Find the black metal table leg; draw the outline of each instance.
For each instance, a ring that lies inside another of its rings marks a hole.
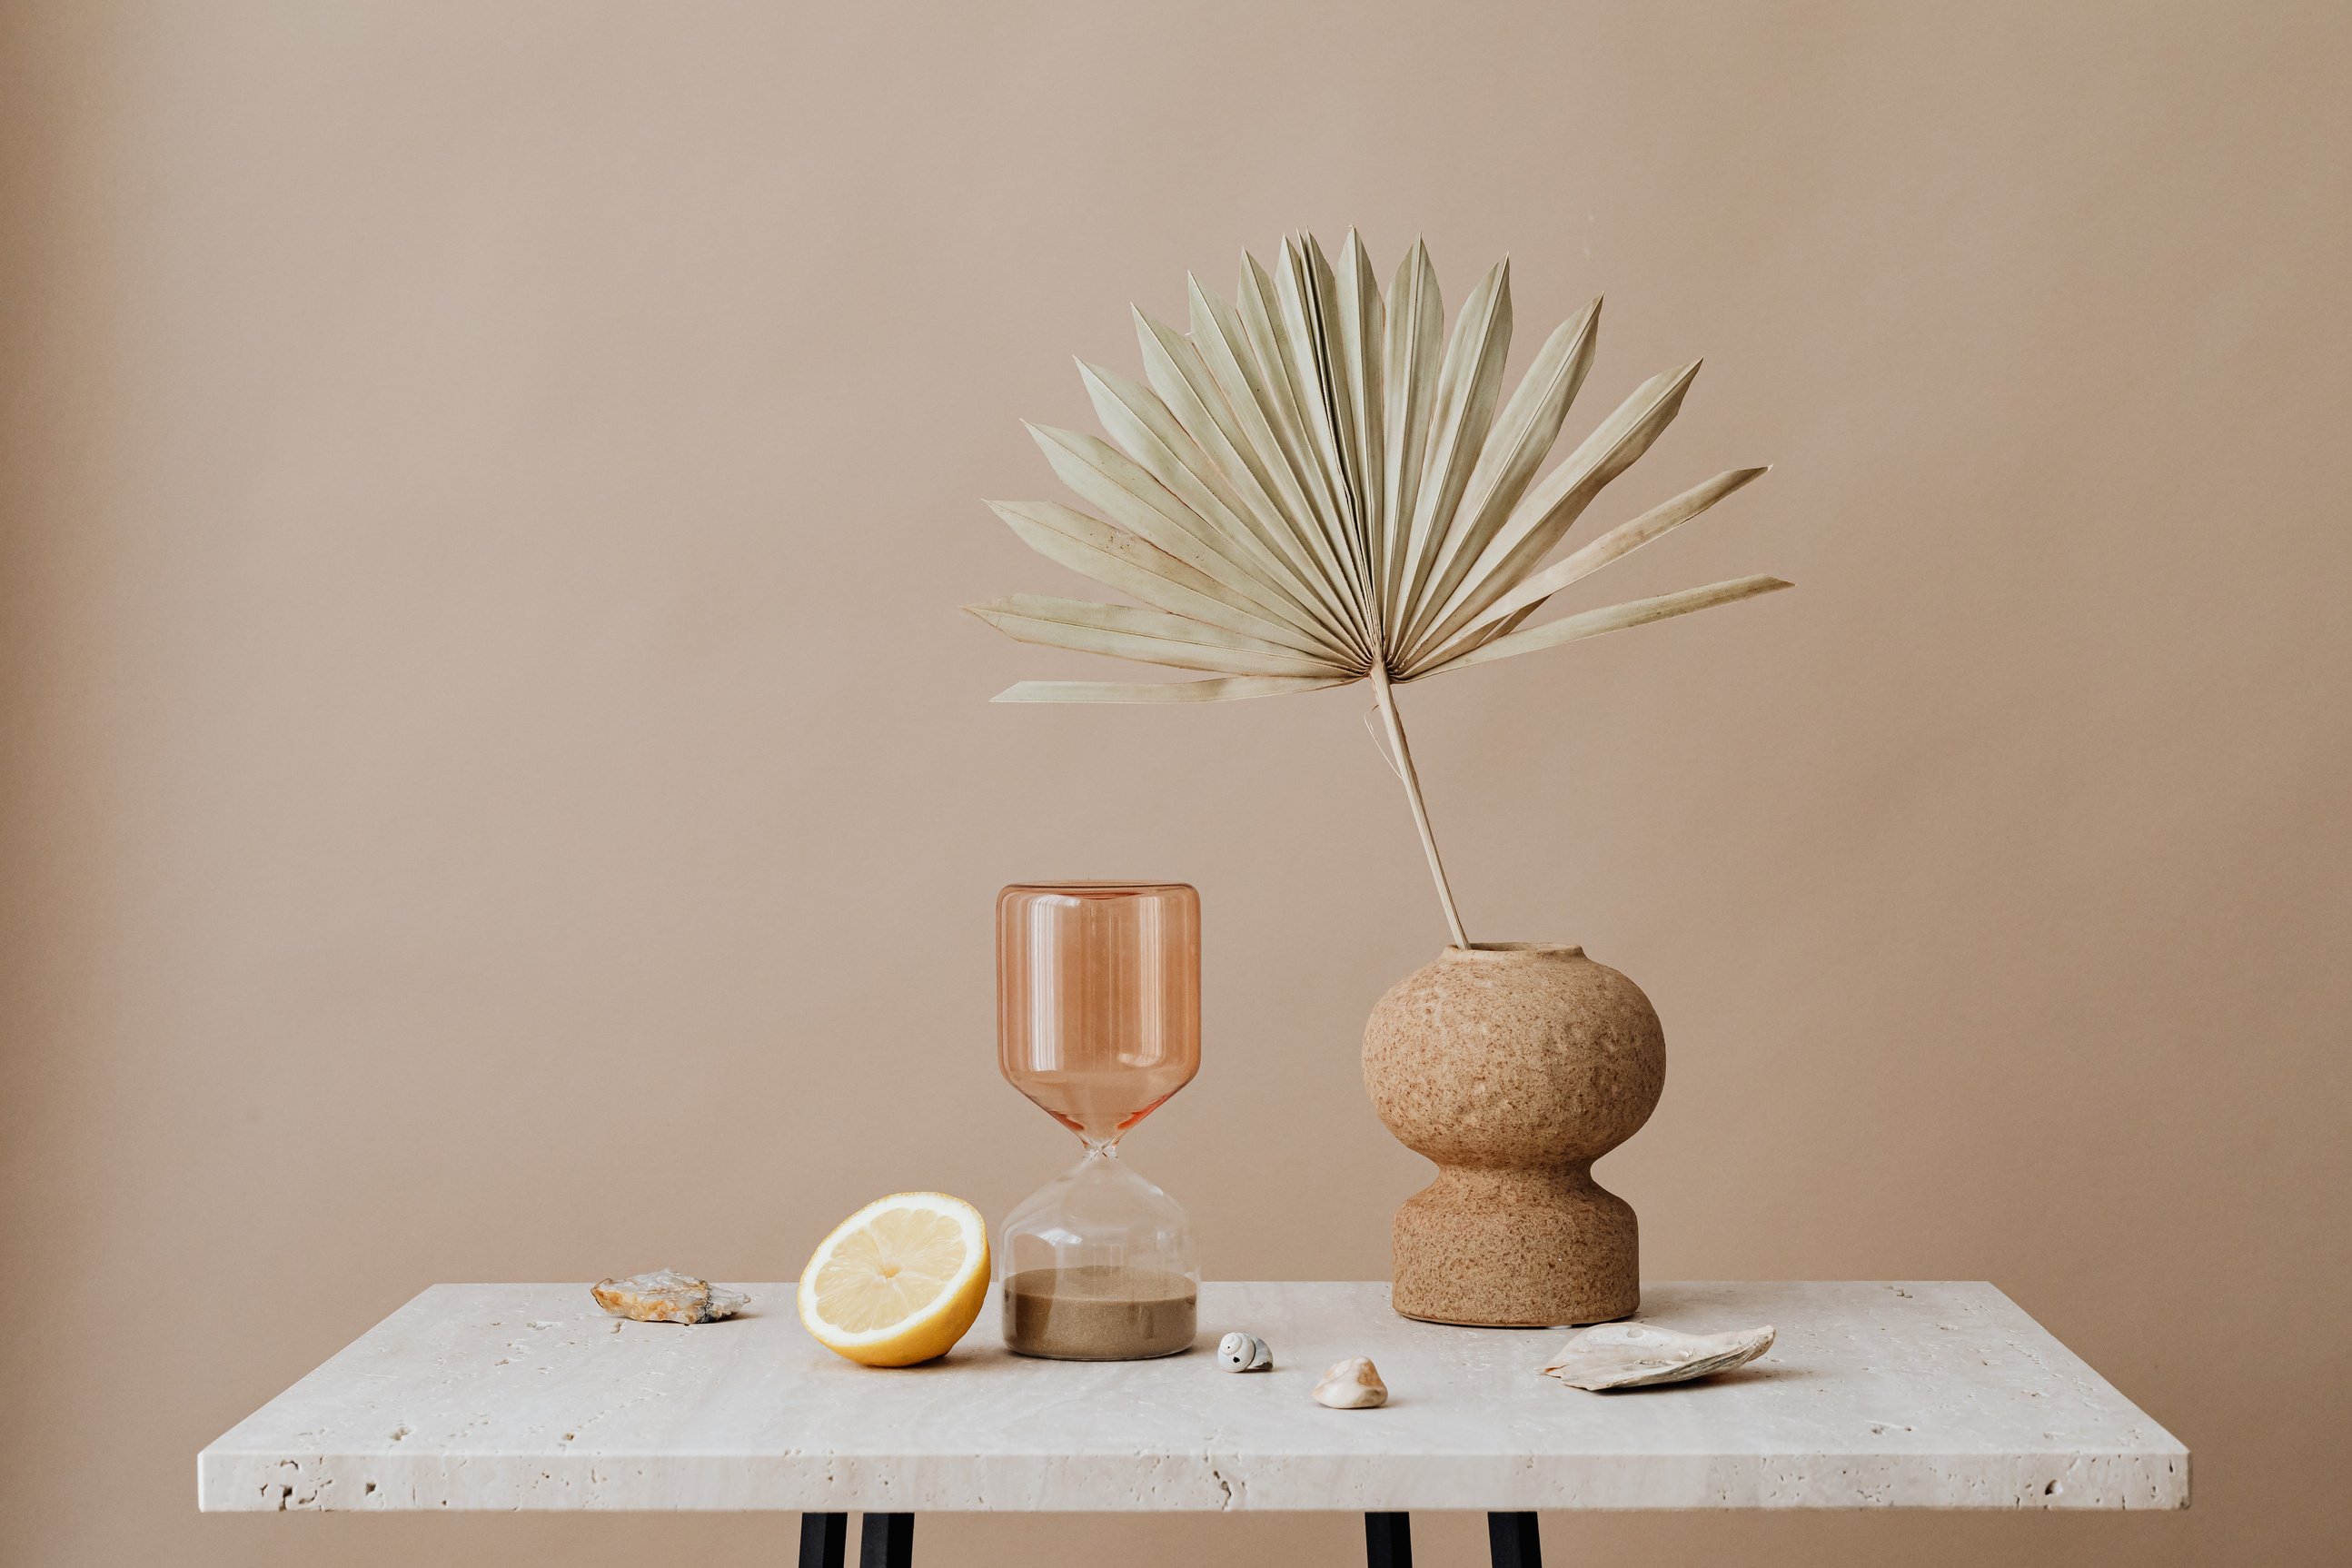
[[[1488,1517],[1491,1568],[1542,1568],[1537,1515],[1533,1512],[1490,1512]]]
[[[912,1513],[866,1513],[863,1516],[859,1568],[910,1568],[912,1538],[915,1518]]]
[[[1412,1568],[1412,1549],[1410,1532],[1410,1513],[1402,1511],[1367,1512],[1365,1516],[1368,1568]]]
[[[847,1517],[845,1513],[804,1512],[803,1516],[798,1568],[844,1568]]]

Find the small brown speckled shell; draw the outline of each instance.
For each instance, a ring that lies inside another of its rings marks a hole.
[[[1398,1140],[1439,1164],[1438,1179],[1399,1208],[1393,1223],[1393,1306],[1407,1317],[1478,1326],[1545,1326],[1598,1322],[1639,1309],[1638,1227],[1632,1207],[1591,1181],[1590,1165],[1643,1125],[1662,1095],[1665,1064],[1663,1029],[1645,995],[1623,974],[1588,959],[1580,947],[1496,943],[1452,949],[1390,990],[1371,1013],[1363,1047],[1364,1078],[1378,1114]]]

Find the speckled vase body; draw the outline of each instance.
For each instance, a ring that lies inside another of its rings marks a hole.
[[[1530,1327],[1600,1322],[1639,1309],[1638,1226],[1633,1207],[1592,1181],[1591,1164],[1643,1126],[1664,1089],[1665,1058],[1662,1027],[1647,998],[1631,980],[1570,945],[1480,944],[1452,949],[1392,988],[1372,1010],[1362,1049],[1365,1081],[1379,1116],[1398,1140],[1439,1165],[1436,1181],[1403,1203],[1393,1219],[1393,1307],[1404,1316],[1453,1324]]]

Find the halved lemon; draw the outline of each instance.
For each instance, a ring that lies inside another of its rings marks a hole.
[[[942,1356],[972,1326],[984,1304],[992,1272],[984,1221],[972,1205],[942,1193],[899,1193],[869,1204],[845,1220],[816,1248],[799,1282],[798,1302],[803,1323],[820,1343],[854,1362],[875,1366],[903,1366]]]

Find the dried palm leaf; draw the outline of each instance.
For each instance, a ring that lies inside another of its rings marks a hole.
[[[1022,681],[997,701],[1167,703],[1232,700],[1370,681],[1454,942],[1468,945],[1416,781],[1394,686],[1790,587],[1780,579],[1754,575],[1525,625],[1561,589],[1696,516],[1767,470],[1733,469],[1617,526],[1549,567],[1544,563],[1604,488],[1638,459],[1674,419],[1699,367],[1695,363],[1645,382],[1560,464],[1538,477],[1593,361],[1600,300],[1553,331],[1508,399],[1501,391],[1512,326],[1507,262],[1495,267],[1465,300],[1448,336],[1435,272],[1416,241],[1383,299],[1360,238],[1351,230],[1335,268],[1311,235],[1286,239],[1272,272],[1245,254],[1233,303],[1190,281],[1188,334],[1137,315],[1145,383],[1086,364],[1080,371],[1110,442],[1061,429],[1032,428],[1056,475],[1099,516],[1051,502],[990,503],[1017,535],[1045,556],[1140,603],[1139,606],[1018,595],[968,608],[1014,639],[1208,673],[1209,679],[1160,683]]]

